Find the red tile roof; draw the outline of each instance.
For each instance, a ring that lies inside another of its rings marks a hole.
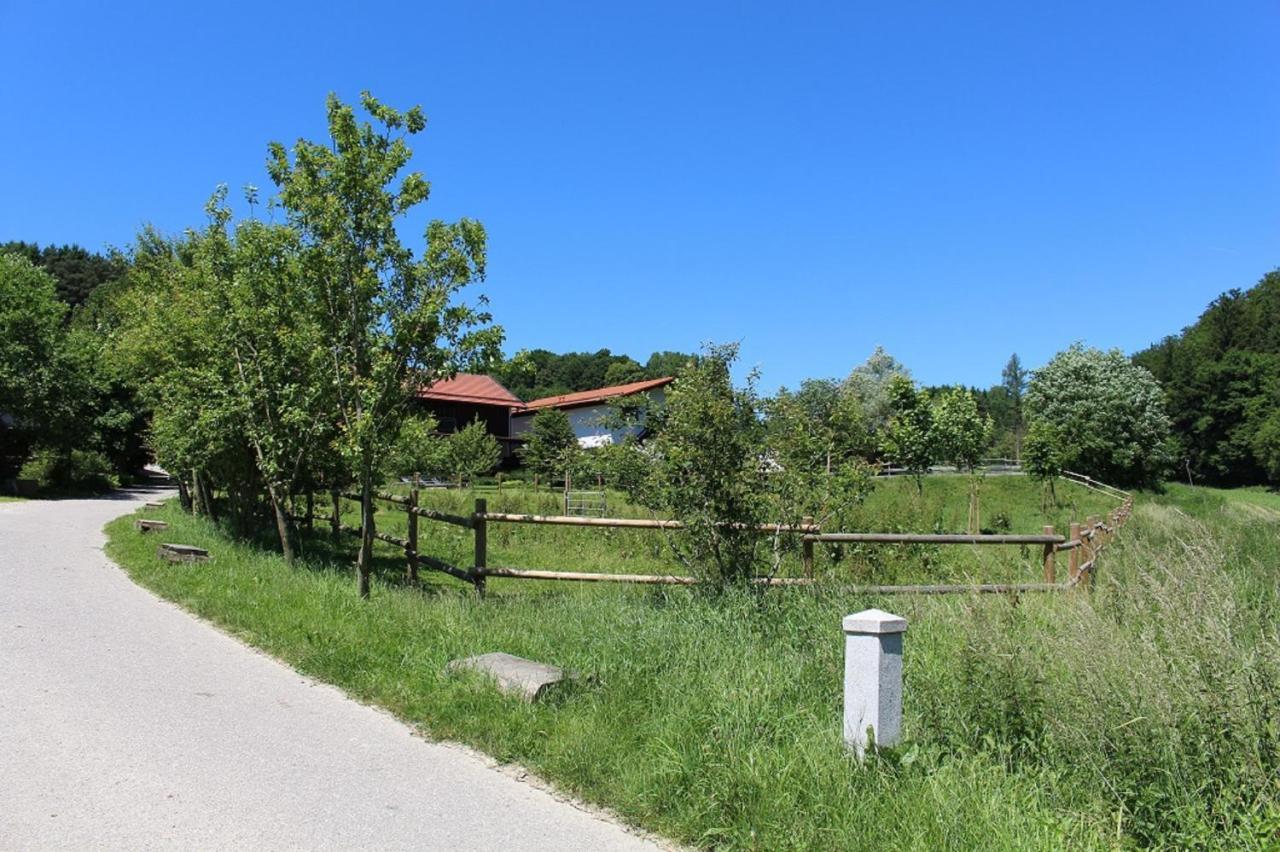
[[[673,376],[657,379],[634,382],[626,384],[544,398],[532,401],[524,405],[524,410],[535,410],[547,408],[569,408],[600,403],[608,400],[644,392],[662,387],[674,381]]]
[[[428,387],[418,390],[417,398],[498,406],[520,409],[525,404],[490,376],[460,373],[453,378],[438,381]]]

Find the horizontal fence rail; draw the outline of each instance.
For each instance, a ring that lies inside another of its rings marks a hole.
[[[1081,523],[1071,523],[1065,537],[1048,525],[1041,534],[929,534],[873,532],[825,532],[808,517],[798,524],[730,525],[767,535],[801,535],[804,577],[754,577],[750,582],[765,586],[810,586],[819,582],[814,576],[814,543],[916,544],[950,546],[1041,546],[1044,582],[960,584],[858,585],[841,587],[849,592],[867,594],[1011,594],[1064,591],[1092,583],[1099,554],[1127,522],[1133,509],[1133,494],[1078,474],[1064,474],[1067,478],[1122,501],[1105,519],[1092,517]],[[416,584],[420,565],[472,584],[483,594],[487,578],[657,585],[694,586],[703,581],[693,576],[664,574],[623,574],[487,566],[488,523],[502,523],[622,529],[683,530],[686,524],[671,519],[611,518],[495,512],[488,511],[485,498],[477,498],[471,515],[458,515],[419,506],[419,491],[415,487],[407,497],[383,492],[372,493],[372,499],[393,504],[408,515],[408,538],[375,532],[373,537],[405,551],[408,580]],[[466,569],[418,552],[418,520],[437,521],[471,530],[474,538],[474,564]],[[333,512],[329,520],[334,532],[359,536],[362,529],[340,523],[339,497],[359,502],[360,494],[334,492]],[[1060,552],[1067,555],[1067,579],[1057,581],[1057,556]],[[325,519],[309,513],[303,517],[309,522]]]

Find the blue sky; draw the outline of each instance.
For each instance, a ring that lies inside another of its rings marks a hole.
[[[414,162],[434,184],[424,217],[479,217],[489,229],[490,275],[483,288],[508,335],[508,349],[593,350],[604,346],[642,359],[655,349],[692,350],[705,341],[741,340],[744,363],[761,368],[765,387],[846,373],[881,343],[927,383],[993,384],[1011,351],[1036,366],[1074,340],[1133,351],[1191,322],[1219,291],[1250,285],[1280,262],[1280,83],[1273,58],[1280,39],[1280,6],[1274,3],[632,3],[402,3],[50,4],[0,1],[0,238],[123,246],[145,221],[171,232],[202,223],[202,204],[217,184],[271,186],[263,167],[267,141],[323,137],[326,93],[354,100],[364,88],[397,107],[421,102],[430,120]],[[423,218],[408,223],[416,244]]]

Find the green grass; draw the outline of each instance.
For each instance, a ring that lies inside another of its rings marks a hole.
[[[1280,527],[1216,497],[1171,492],[1140,499],[1134,519],[1104,556],[1095,592],[1021,598],[851,596],[833,581],[816,588],[712,596],[686,590],[496,582],[483,602],[450,578],[438,577],[419,590],[400,586],[401,558],[383,548],[372,600],[358,601],[348,567],[351,541],[311,540],[305,562],[292,570],[267,549],[229,539],[211,525],[170,508],[153,511],[173,524],[167,539],[207,546],[216,559],[205,565],[173,566],[155,559],[155,541],[134,531],[127,517],[110,524],[108,552],[139,582],[297,667],[421,726],[433,736],[467,742],[505,761],[519,761],[586,800],[612,808],[628,821],[698,846],[753,849],[1169,847],[1267,848],[1280,830],[1280,641],[1276,637]],[[843,753],[840,743],[841,615],[876,605],[909,618],[905,656],[905,741],[898,749],[860,764]],[[443,675],[449,659],[496,649],[565,666],[585,675],[579,684],[534,707],[500,696],[480,678]],[[513,532],[505,553],[514,559],[597,560],[624,546],[583,538],[522,541]],[[922,504],[910,523],[932,524],[935,513]],[[913,497],[883,489],[881,499],[907,505]]]
[[[27,498],[11,496],[0,495],[0,503],[19,502],[25,502]]]

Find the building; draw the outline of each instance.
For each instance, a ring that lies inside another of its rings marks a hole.
[[[453,378],[439,381],[417,393],[418,410],[432,415],[436,418],[440,432],[448,434],[460,430],[477,419],[484,423],[487,432],[502,442],[504,458],[511,457],[517,442],[512,436],[512,412],[524,408],[524,403],[494,379],[485,375],[459,374]]]
[[[643,431],[643,423],[625,428],[612,428],[608,421],[616,411],[614,403],[622,398],[640,395],[646,396],[652,403],[661,403],[665,397],[665,388],[675,379],[666,377],[533,400],[513,412],[511,419],[511,436],[518,441],[531,427],[533,417],[541,410],[552,408],[563,410],[567,415],[571,426],[581,446],[588,448],[619,442],[628,435],[640,435]]]

